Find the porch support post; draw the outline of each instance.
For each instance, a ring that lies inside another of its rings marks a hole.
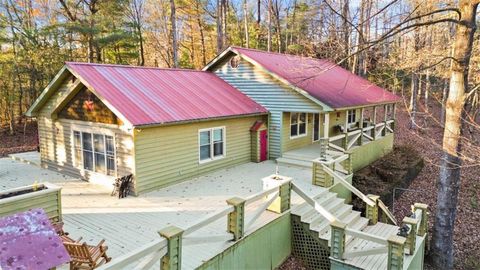
[[[345,114],[344,131],[344,137],[342,141],[342,146],[345,151],[347,151],[348,145],[348,111],[350,110],[346,110],[345,112],[346,116]]]
[[[388,260],[387,269],[390,270],[403,270],[404,253],[404,247],[406,239],[403,237],[395,235],[393,235],[388,238]]]
[[[363,134],[363,130],[364,114],[364,109],[363,106],[360,110],[360,120],[359,124],[360,132],[361,130],[360,136],[357,141],[357,145],[361,146],[362,144]]]
[[[329,131],[330,127],[329,118],[329,113],[325,113],[324,116],[324,135],[323,137],[328,139],[329,137]]]
[[[166,255],[162,257],[161,262],[161,269],[172,270],[181,270],[182,244],[182,238],[183,230],[177,227],[173,226],[169,226],[159,231],[160,236],[165,237],[168,242],[167,247],[167,251]]]
[[[396,103],[393,103],[392,106],[392,120],[393,120],[392,125],[392,129],[394,132],[395,128],[396,112]]]
[[[366,204],[366,214],[365,212],[366,218],[370,219],[369,220],[369,224],[371,225],[375,225],[378,221],[378,199],[381,197],[377,195],[368,194],[367,197],[371,199],[375,204],[374,206],[369,206],[371,205]]]
[[[345,250],[345,229],[347,225],[337,220],[331,222],[331,254],[330,254],[333,258],[341,260],[343,259],[343,255]]]
[[[406,238],[406,244],[408,248],[409,252],[409,255],[413,255],[415,251],[416,241],[416,234],[418,223],[418,221],[416,219],[408,217],[405,217],[403,220],[403,224],[408,225],[409,225],[410,229]]]
[[[236,241],[243,237],[244,233],[245,211],[244,213],[245,204],[245,200],[237,197],[234,197],[227,200],[227,204],[234,206],[234,211],[228,214],[227,231],[233,234],[234,238],[234,241]]]
[[[387,115],[388,117],[387,112],[387,105],[384,105],[384,119],[383,124],[384,122],[384,128],[382,130],[382,136],[386,136],[387,130],[386,128],[387,124],[387,119],[388,121]]]
[[[348,159],[347,159],[342,162],[341,163],[345,170],[347,170],[348,174],[352,174],[353,172],[353,155],[351,151],[347,151],[344,153],[348,155]]]
[[[326,160],[327,153],[329,141],[329,139],[325,137],[319,139],[320,153],[320,158],[324,160]]]
[[[373,124],[373,129],[371,129],[371,137],[374,139],[372,140],[376,140],[376,115],[377,117],[376,112],[376,106],[373,106],[373,120],[372,118]]]

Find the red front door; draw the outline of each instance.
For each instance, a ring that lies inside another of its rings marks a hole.
[[[268,141],[267,136],[267,130],[261,130],[260,133],[260,161],[268,160],[267,159],[267,145]]]

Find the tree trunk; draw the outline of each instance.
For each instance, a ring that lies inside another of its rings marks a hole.
[[[270,52],[272,48],[271,49],[272,45],[272,0],[268,0],[268,5],[267,28],[268,26],[267,33],[267,51]]]
[[[223,16],[224,12],[223,11],[223,5],[224,1],[222,0],[217,0],[217,16],[216,20],[217,40],[217,53],[219,53],[223,50],[224,42],[223,21],[224,23]]]
[[[244,0],[243,3],[244,22],[245,40],[245,44],[246,48],[249,48],[249,37],[248,20],[248,9],[247,0]]]
[[[177,68],[178,66],[178,52],[176,23],[176,13],[175,0],[170,0],[170,12],[171,10],[170,19],[171,27],[172,45],[172,49],[173,67]]]
[[[428,103],[430,87],[430,72],[431,71],[427,70],[425,78],[425,85],[424,100],[425,112],[429,112]]]
[[[411,93],[410,108],[410,119],[409,128],[414,130],[418,127],[415,121],[415,118],[417,110],[417,94],[419,86],[419,80],[417,72],[413,72],[412,75]]]
[[[447,99],[448,91],[448,81],[446,80],[445,79],[444,83],[442,95],[441,106],[442,106],[440,120],[441,125],[444,127],[445,117],[446,99]]]
[[[349,10],[349,0],[344,0],[343,9],[342,8],[343,24],[343,32],[344,38],[343,36],[344,50],[344,58],[348,58],[350,51],[349,53],[350,41],[349,43],[350,37],[349,26],[348,22]],[[348,68],[349,64],[347,63],[350,61],[344,61],[342,64],[343,67]]]
[[[465,97],[468,84],[469,65],[471,56],[474,33],[476,29],[476,13],[479,0],[474,1],[470,0],[460,0],[459,5],[459,10],[461,14],[460,22],[456,27],[456,32],[454,40],[454,56],[455,61],[452,61],[450,80],[450,89],[446,105],[446,117],[443,140],[443,158],[441,163],[440,174],[438,183],[437,206],[433,231],[432,246],[431,252],[434,266],[438,269],[453,269],[453,236],[460,179],[461,160],[459,154],[461,147],[460,139],[462,126],[462,113],[465,102]]]
[[[137,28],[139,40],[140,52],[140,60],[139,64],[140,66],[144,66],[145,62],[144,47],[143,35],[142,30],[140,24]]]

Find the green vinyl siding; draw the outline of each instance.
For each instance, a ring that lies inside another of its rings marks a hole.
[[[282,156],[282,139],[283,122],[282,118],[283,112],[322,112],[323,108],[319,105],[268,74],[262,69],[257,67],[242,59],[241,59],[237,68],[233,68],[228,64],[228,60],[216,67],[215,74],[269,110],[270,114],[268,125],[269,127],[269,144],[270,158],[276,158]]]
[[[282,138],[283,136],[282,145],[282,150],[283,152],[304,147],[313,143],[313,114],[307,113],[307,123],[306,130],[307,132],[305,136],[296,137],[290,138],[290,121],[291,113],[286,111],[283,115],[283,123]],[[321,126],[321,119],[320,124]]]
[[[252,156],[251,149],[251,136],[250,127],[258,120],[265,120],[266,116],[246,117],[189,123],[176,125],[163,126],[140,129],[135,129],[134,134],[136,174],[136,192],[141,193],[169,185],[193,177],[199,176],[212,171],[231,166],[249,162]],[[199,129],[225,127],[225,158],[199,163],[199,148],[198,143]]]

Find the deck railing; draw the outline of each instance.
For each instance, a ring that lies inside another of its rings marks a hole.
[[[379,214],[383,214],[385,222],[390,222],[395,225],[397,224],[396,219],[385,204],[380,200],[379,196],[371,195],[366,195],[364,194],[350,183],[347,180],[353,172],[351,162],[351,154],[345,154],[340,156],[324,158],[320,158],[313,160],[312,173],[312,181],[314,185],[318,185],[327,188],[331,188],[336,183],[340,184],[359,198],[366,204],[366,216],[370,219],[370,223],[373,224],[377,223]]]
[[[328,147],[337,151],[346,152],[356,145],[362,145],[364,138],[369,141],[373,141],[389,133],[393,133],[394,127],[394,120],[389,120],[379,123],[370,125],[365,127],[361,124],[362,127],[352,130],[346,131],[341,134],[334,136],[328,138]]]
[[[272,175],[264,179],[276,183],[263,191],[250,196],[245,199],[235,197],[227,200],[228,206],[206,216],[190,227],[183,229],[173,226],[166,227],[158,232],[163,238],[156,239],[152,242],[121,256],[98,268],[101,270],[134,269],[149,269],[160,261],[161,269],[181,269],[182,253],[182,246],[198,245],[215,242],[223,242],[227,244],[241,239],[246,233],[250,233],[256,229],[254,225],[258,221],[260,216],[268,209],[274,212],[281,213],[287,211],[290,207],[291,178],[276,175]],[[223,233],[203,235],[202,234],[196,235],[195,233],[217,222],[220,222],[223,217],[227,220],[227,230]]]
[[[416,236],[425,237],[428,229],[427,223],[428,213],[428,206],[424,204],[414,204],[414,209],[412,217],[405,217],[403,221],[404,225],[398,234],[394,234],[387,237],[383,237],[369,233],[350,228],[345,224],[336,220],[331,223],[331,254],[332,258],[342,261],[358,257],[368,256],[380,254],[388,253],[387,270],[399,269],[403,269],[404,255],[411,255],[415,254]],[[355,238],[370,242],[377,243],[374,247],[368,249],[358,250],[345,250],[348,243],[347,236],[351,240]]]

